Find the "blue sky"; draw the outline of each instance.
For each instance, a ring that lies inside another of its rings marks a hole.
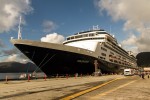
[[[0,45],[4,45],[0,47],[0,52],[3,56],[5,50],[12,50],[13,46],[9,41],[11,37],[17,38],[18,25],[19,21],[19,16],[23,16],[23,21],[21,26],[22,28],[22,39],[36,40],[40,41],[42,37],[46,37],[46,35],[56,33],[65,37],[73,34],[80,31],[88,30],[94,26],[92,25],[99,25],[100,28],[104,29],[109,32],[111,29],[111,34],[115,35],[119,43],[126,49],[131,50],[137,53],[141,51],[150,51],[146,48],[148,44],[149,38],[145,39],[141,37],[149,35],[143,33],[150,33],[142,29],[149,28],[149,22],[150,20],[146,17],[150,17],[149,13],[143,13],[143,10],[149,8],[150,1],[144,0],[142,1],[138,0],[114,0],[116,1],[110,0],[14,0],[15,2],[8,0],[1,0],[0,3],[0,26],[2,26],[0,29]],[[129,5],[136,1],[140,5],[135,6]],[[143,14],[141,16],[140,12],[142,12]],[[141,40],[145,40],[143,43]],[[146,46],[144,43],[147,43]]]
[[[110,27],[112,32],[112,33],[116,34],[118,39],[124,38],[119,35],[120,34],[122,30],[122,24],[119,22],[114,22],[104,11],[102,15],[100,15],[99,10],[95,5],[93,0],[47,0],[42,1],[40,0],[32,0],[30,6],[34,9],[26,15],[23,15],[26,22],[26,24],[25,25],[21,25],[22,27],[22,37],[25,39],[41,40],[39,39],[47,34],[55,32],[62,35],[66,37],[67,36],[83,30],[88,30],[94,26],[92,25],[99,25],[99,27],[104,29],[108,31],[110,31]],[[43,32],[43,27],[42,25],[44,21],[51,21],[56,24],[56,28],[51,31],[47,32]],[[17,36],[17,27],[18,29],[17,23],[16,25],[16,29],[7,32],[3,32],[1,35],[6,37],[4,39],[5,43],[9,42],[9,38],[12,36],[16,38]],[[18,24],[19,22],[19,17],[18,19]],[[6,42],[5,40],[6,38]]]
[[[88,29],[93,27],[93,25],[98,25],[101,27],[109,30],[110,27],[114,22],[105,14],[101,16],[99,13],[99,11],[94,4],[94,1],[92,0],[83,0],[46,0],[43,2],[40,1],[42,0],[36,0],[36,2],[32,1],[32,5],[30,5],[34,8],[33,13],[27,16],[26,19],[28,26],[24,27],[26,28],[30,31],[31,31],[30,33],[34,33],[32,30],[38,31],[39,32],[35,34],[39,35],[35,38],[39,39],[46,34],[48,33],[44,32],[43,33],[43,29],[42,25],[43,21],[51,21],[57,25],[57,27],[50,32],[56,32],[65,36],[67,36],[76,32],[78,32],[84,30],[88,30]],[[118,24],[119,26],[119,23],[115,23],[116,25]],[[23,31],[24,35],[25,34],[24,32],[26,31]],[[29,29],[28,27],[30,27],[30,30]],[[113,30],[113,27],[112,28]]]

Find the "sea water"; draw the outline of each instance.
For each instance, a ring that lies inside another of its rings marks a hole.
[[[20,79],[21,76],[25,74],[27,75],[27,73],[6,73],[0,73],[0,80],[2,80],[6,79],[7,76],[7,79]],[[37,77],[42,77],[46,74],[42,73],[37,73],[35,74],[39,76]],[[28,73],[29,74],[31,75],[33,73]]]

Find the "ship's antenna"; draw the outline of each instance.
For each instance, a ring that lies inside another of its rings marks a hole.
[[[18,28],[18,39],[22,39],[21,32],[21,26],[20,28],[21,24],[21,17],[20,15],[20,20]]]
[[[111,25],[110,27],[110,35],[111,33]]]
[[[95,26],[93,26],[93,30],[98,30],[99,28],[99,26],[97,25]]]

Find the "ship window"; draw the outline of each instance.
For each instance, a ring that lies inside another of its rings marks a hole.
[[[83,37],[88,37],[88,34],[84,34]]]
[[[70,40],[72,38],[68,37],[67,40]]]
[[[110,54],[114,55],[113,51],[112,53],[111,51]]]
[[[74,37],[71,37],[71,39],[74,39]]]
[[[110,39],[106,39],[109,41],[110,43]]]
[[[113,62],[113,59],[108,59],[112,62]]]
[[[102,47],[101,48],[102,50],[107,52],[107,49],[106,49]]]
[[[100,56],[97,57],[100,59],[105,60],[105,58]]]
[[[94,34],[89,34],[89,36],[94,36]]]
[[[75,38],[82,38],[82,35],[77,35],[79,36],[75,36]]]
[[[97,32],[95,33],[102,34],[108,34],[105,32]]]
[[[105,53],[101,53],[102,56],[106,56],[106,54]]]
[[[91,39],[95,40],[97,39],[97,40],[101,39],[105,39],[103,37],[101,38],[102,37],[99,37],[95,38],[83,38],[76,40],[68,41],[63,44],[65,44],[78,41],[87,40],[93,40]],[[70,38],[70,39],[74,39],[74,36],[73,36],[71,37]],[[104,50],[107,51],[107,49]]]

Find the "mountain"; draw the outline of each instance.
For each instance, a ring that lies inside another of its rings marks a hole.
[[[1,62],[0,65],[0,73],[14,73],[25,72],[29,71],[27,72],[32,72],[36,70],[40,71],[41,73],[41,70],[37,68],[38,67],[34,64],[30,62],[26,63],[12,62]]]
[[[150,67],[150,52],[143,52],[139,53],[136,57],[137,61],[137,65],[140,67]]]
[[[24,72],[28,72],[26,71],[31,72],[35,72],[33,71],[38,70],[38,72],[42,72],[36,65],[30,62],[26,63],[12,62],[1,62],[0,65],[0,73],[13,73]],[[140,67],[150,67],[150,52],[142,52],[138,54],[137,55],[136,57],[137,61],[137,65]]]

